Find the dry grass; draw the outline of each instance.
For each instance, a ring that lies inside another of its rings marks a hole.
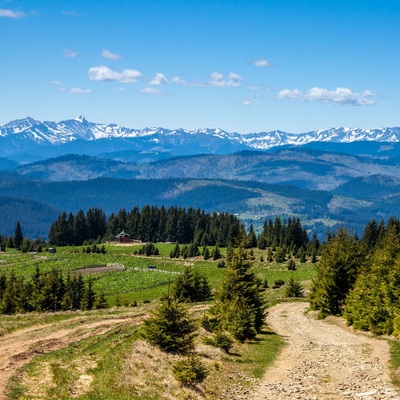
[[[237,386],[243,383],[243,375],[233,361],[236,356],[228,355],[218,348],[202,344],[202,338],[206,332],[202,332],[196,343],[196,352],[208,369],[208,376],[204,382],[193,387],[185,387],[179,384],[172,375],[173,365],[179,360],[180,356],[168,354],[142,340],[135,341],[130,352],[126,358],[121,378],[121,385],[138,397],[153,396],[162,400],[171,400],[182,399],[193,400],[221,398],[225,394],[238,390]]]

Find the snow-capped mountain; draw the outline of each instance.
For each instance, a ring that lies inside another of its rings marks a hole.
[[[158,128],[132,129],[113,124],[104,124],[88,122],[82,115],[77,118],[59,122],[39,121],[29,117],[9,122],[5,125],[0,127],[0,156],[6,157],[14,154],[31,153],[35,151],[42,154],[43,147],[69,145],[69,150],[74,152],[74,143],[88,150],[89,143],[96,143],[96,153],[115,151],[125,151],[168,152],[174,155],[180,155],[202,153],[210,153],[219,154],[248,149],[267,150],[277,146],[292,145],[302,145],[315,142],[349,143],[359,141],[392,142],[400,142],[400,128],[357,129],[343,128],[333,128],[296,134],[278,131],[241,134],[222,130],[209,128],[190,130],[179,129],[173,130]],[[125,145],[115,145],[121,139]]]

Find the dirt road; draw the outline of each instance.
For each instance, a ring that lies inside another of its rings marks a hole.
[[[142,314],[136,317],[122,318],[110,318],[95,322],[85,322],[84,318],[78,318],[77,325],[72,328],[66,327],[66,323],[71,323],[71,320],[65,323],[58,323],[49,325],[35,326],[8,334],[0,338],[0,400],[6,399],[5,394],[5,390],[8,379],[16,372],[17,368],[31,360],[37,355],[47,353],[64,347],[75,341],[104,333],[120,324],[131,323],[139,323],[143,319]]]
[[[361,333],[356,333],[336,320],[318,320],[304,314],[308,303],[288,303],[278,305],[270,309],[267,320],[270,327],[278,334],[284,337],[287,345],[278,358],[274,366],[268,369],[265,376],[252,394],[252,400],[268,399],[273,400],[299,399],[303,400],[338,399],[356,399],[367,400],[400,399],[400,393],[391,385],[388,368],[389,354],[389,347],[386,341],[373,338]]]

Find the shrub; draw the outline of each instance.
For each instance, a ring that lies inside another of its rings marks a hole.
[[[274,289],[279,288],[285,284],[284,280],[280,279],[276,280],[275,281],[273,287]]]
[[[204,343],[215,347],[223,349],[226,353],[230,353],[229,352],[232,347],[233,343],[233,339],[226,333],[219,329],[219,330],[216,331],[212,337],[208,337],[204,339]]]
[[[173,375],[175,379],[185,386],[192,386],[196,384],[204,381],[208,374],[207,368],[201,361],[199,357],[193,353],[190,353],[187,357],[175,363],[173,367]]]
[[[288,270],[294,271],[295,269],[296,271],[296,264],[294,260],[292,259],[290,259],[288,265]]]

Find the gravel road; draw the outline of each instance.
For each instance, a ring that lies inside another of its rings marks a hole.
[[[270,327],[278,334],[284,337],[287,344],[273,366],[269,368],[261,382],[249,396],[249,399],[258,400],[265,399],[276,400],[299,399],[303,400],[336,399],[372,400],[395,399],[400,399],[400,394],[390,382],[390,373],[388,365],[390,355],[388,343],[384,340],[377,339],[367,334],[355,332],[344,324],[342,319],[330,318],[326,320],[318,320],[304,313],[309,303],[284,303],[271,308],[268,314],[267,321]]]

